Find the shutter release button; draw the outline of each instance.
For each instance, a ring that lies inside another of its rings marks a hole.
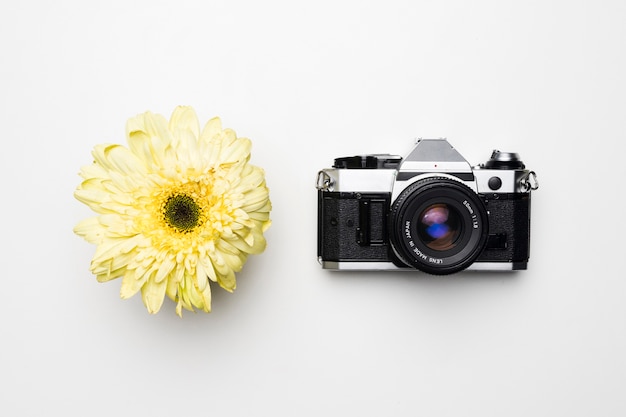
[[[490,189],[495,191],[496,190],[500,189],[502,185],[502,181],[499,177],[493,176],[495,177],[491,177],[488,181],[488,185]]]

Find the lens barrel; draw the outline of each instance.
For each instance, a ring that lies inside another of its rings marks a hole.
[[[488,235],[488,220],[486,208],[481,200],[473,190],[458,181],[443,177],[427,177],[412,184],[402,191],[392,206],[390,214],[390,239],[395,252],[403,263],[409,266],[431,274],[442,275],[454,273],[464,269],[471,265],[484,249]]]

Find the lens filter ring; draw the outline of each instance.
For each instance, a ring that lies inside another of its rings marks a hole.
[[[458,181],[442,177],[429,177],[418,181],[403,190],[393,204],[390,215],[390,238],[394,251],[403,263],[428,273],[442,275],[454,273],[467,268],[481,253],[486,243],[488,235],[488,221],[487,212],[481,200],[473,190]]]

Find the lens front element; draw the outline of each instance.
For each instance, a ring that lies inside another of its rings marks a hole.
[[[455,247],[462,230],[462,224],[460,215],[454,208],[446,204],[436,203],[424,209],[418,218],[418,235],[421,241],[428,247],[436,251],[444,251],[449,250]]]

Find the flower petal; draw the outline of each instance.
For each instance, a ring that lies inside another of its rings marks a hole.
[[[217,281],[220,286],[227,291],[232,292],[236,289],[236,281],[234,271],[231,269],[226,269],[224,274],[218,274]]]
[[[131,150],[145,165],[152,172],[157,171],[162,167],[166,148],[172,143],[172,136],[167,126],[167,120],[162,116],[153,114],[148,112],[129,120],[127,124],[127,140]]]
[[[195,111],[192,107],[188,106],[177,106],[171,116],[168,127],[171,132],[175,132],[178,130],[189,130],[197,140],[199,136],[199,122]]]
[[[142,243],[145,239],[142,235],[137,235],[132,237],[116,238],[109,238],[104,240],[97,248],[92,262],[96,264],[110,259],[125,253],[129,253]]]
[[[145,305],[149,313],[156,314],[160,309],[163,303],[167,286],[167,280],[163,280],[160,282],[156,282],[154,278],[152,277],[147,280],[147,281],[141,288],[142,298]]]
[[[161,262],[156,273],[155,278],[155,282],[159,283],[167,277],[168,277],[176,265],[174,258],[170,256],[166,256]]]
[[[99,145],[95,146],[92,154],[97,164],[102,165],[105,169],[117,171],[123,174],[145,173],[145,167],[142,163],[130,150],[123,146],[114,144],[112,145]]]
[[[101,225],[97,217],[93,217],[81,221],[74,227],[73,232],[82,237],[89,242],[93,244],[100,244],[104,238],[105,230]]]
[[[206,287],[201,293],[202,298],[203,302],[203,311],[210,313],[211,311],[211,300],[212,302],[211,295],[211,289],[209,285],[206,286]]]
[[[219,117],[214,117],[207,122],[204,127],[200,136],[200,140],[207,143],[217,135],[222,132],[222,126],[221,121]]]
[[[135,295],[142,287],[145,283],[147,279],[147,275],[143,274],[137,274],[135,270],[127,270],[122,279],[122,283],[120,291],[120,297],[123,299],[127,299]]]

